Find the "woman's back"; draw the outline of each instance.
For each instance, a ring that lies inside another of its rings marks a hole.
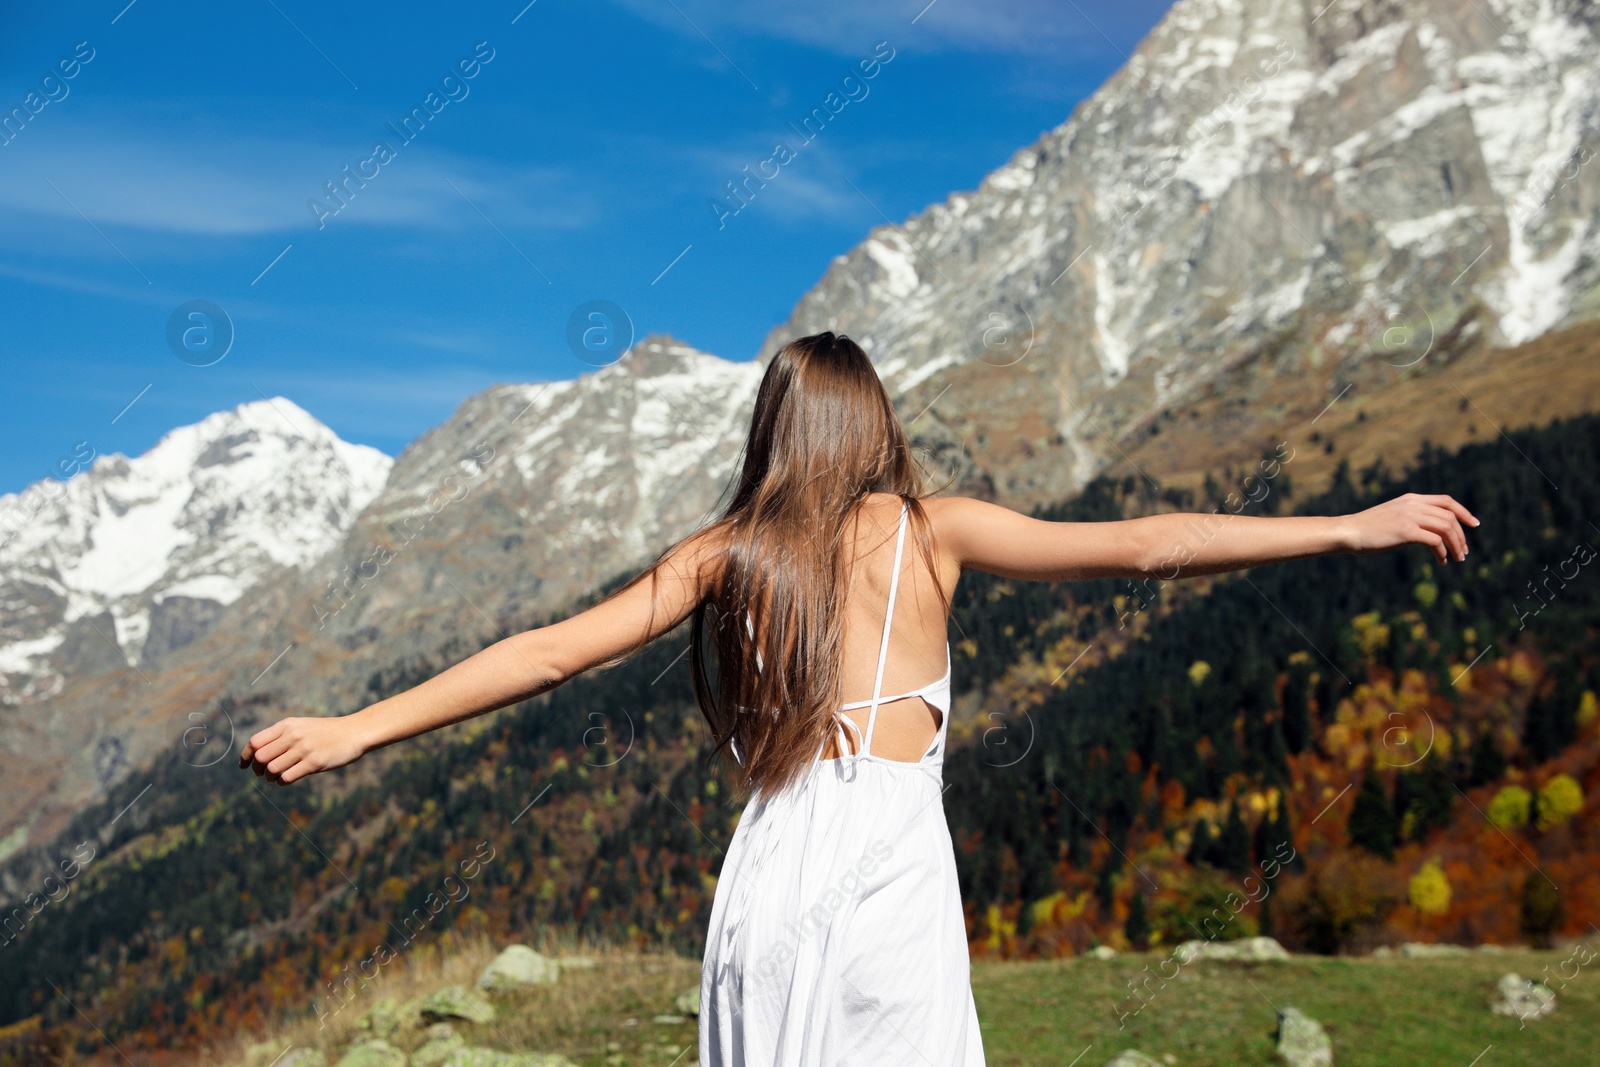
[[[853,527],[846,526],[847,585],[841,642],[840,678],[845,715],[865,734],[887,617],[890,622],[880,695],[889,696],[927,690],[926,694],[879,702],[870,752],[880,758],[913,762],[921,758],[939,732],[948,702],[949,661],[944,604],[953,594],[961,568],[941,552],[935,535],[934,554],[938,573],[930,573],[917,552],[902,550],[897,584],[894,563],[905,502],[891,493],[872,493],[860,504]],[[936,531],[939,500],[922,502]],[[837,741],[829,740],[822,757],[833,759],[841,754]],[[892,615],[887,614],[892,584],[896,595]]]

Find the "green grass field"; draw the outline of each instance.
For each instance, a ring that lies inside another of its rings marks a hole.
[[[993,1065],[1069,1064],[1083,1051],[1080,1067],[1096,1067],[1129,1047],[1184,1067],[1282,1064],[1273,1051],[1277,1006],[1294,1005],[1324,1025],[1333,1041],[1335,1061],[1341,1067],[1372,1065],[1501,1067],[1507,1064],[1575,1065],[1600,1062],[1600,961],[1590,964],[1561,988],[1557,969],[1569,952],[1482,954],[1439,959],[1297,957],[1289,962],[1248,963],[1197,961],[1180,968],[1168,962],[1165,973],[1178,975],[1162,989],[1158,980],[1149,982],[1145,1006],[1119,1029],[1115,1011],[1128,1012],[1140,1005],[1127,986],[1148,968],[1159,980],[1164,955],[1126,956],[1107,961],[1079,957],[1062,962],[975,963],[973,981],[988,1060]],[[1525,1023],[1489,1011],[1496,981],[1508,971],[1536,979],[1548,967],[1558,1006],[1553,1015]]]
[[[1488,1010],[1497,980],[1507,971],[1538,978],[1547,966],[1553,976],[1570,952],[1512,952],[1434,959],[1297,957],[1289,961],[1255,963],[1198,961],[1165,970],[1178,975],[1163,987],[1151,980],[1145,1006],[1119,1029],[1113,1005],[1126,1013],[1138,1005],[1127,984],[1145,973],[1159,976],[1167,954],[1127,955],[1104,961],[1085,957],[1059,961],[974,963],[973,982],[989,1064],[1098,1067],[1131,1047],[1176,1067],[1283,1065],[1273,1052],[1277,1006],[1294,1005],[1324,1025],[1334,1042],[1335,1064],[1461,1067],[1530,1064],[1571,1067],[1600,1061],[1600,959],[1588,965],[1557,990],[1557,1011],[1520,1029],[1518,1020]],[[494,1023],[458,1026],[470,1044],[509,1051],[562,1053],[584,1067],[627,1064],[694,1064],[696,1021],[671,1015],[675,996],[699,982],[698,960],[598,950],[592,968],[564,972],[560,982],[494,998],[500,1013]],[[249,1053],[219,1051],[206,1062],[262,1067],[291,1044],[324,1048],[331,1066],[362,1032],[357,1020],[381,996],[403,999],[450,983],[469,987],[494,950],[486,944],[443,960],[428,960],[339,1014],[325,1031],[309,1021],[278,1030]],[[411,1028],[390,1039],[409,1051],[422,1037]]]

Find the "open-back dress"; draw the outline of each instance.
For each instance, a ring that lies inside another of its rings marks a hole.
[[[951,697],[949,643],[945,676],[911,693],[881,696],[908,517],[903,503],[872,699],[842,706],[834,717],[841,757],[822,761],[823,744],[800,783],[774,793],[752,792],[727,851],[714,896],[701,983],[698,1056],[703,1067],[838,1065],[969,1067],[985,1063],[971,986],[966,932],[951,840],[943,808],[942,770]],[[870,752],[879,704],[921,696],[940,713],[939,731],[918,762],[885,759]],[[841,712],[870,707],[865,732]],[[852,753],[845,730],[854,731],[860,743]]]

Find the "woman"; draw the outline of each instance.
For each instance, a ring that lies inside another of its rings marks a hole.
[[[725,857],[713,902],[701,988],[701,1064],[982,1064],[983,1052],[969,980],[966,932],[940,782],[951,694],[946,621],[952,591],[967,568],[1035,582],[1102,577],[1185,577],[1322,554],[1374,552],[1414,543],[1428,546],[1442,563],[1467,556],[1462,522],[1478,521],[1452,497],[1410,494],[1344,517],[1228,517],[1207,544],[1178,553],[1193,515],[1171,514],[1100,523],[1048,523],[973,498],[926,498],[902,427],[867,355],[847,337],[824,333],[785,345],[764,373],[732,498],[717,520],[671,547],[633,581],[580,615],[498,642],[419,686],[345,717],[284,719],[250,737],[240,763],[283,785],[352,762],[368,751],[546,692],[585,670],[616,663],[693,614],[691,671],[696,697],[737,782],[751,793]],[[709,638],[717,653],[717,679],[711,682],[699,651]]]

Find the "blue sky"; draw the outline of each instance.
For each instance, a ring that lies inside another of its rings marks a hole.
[[[504,3],[346,5],[276,0],[12,5],[0,17],[0,113],[23,109],[0,136],[0,302],[6,321],[0,336],[0,492],[19,491],[85,442],[98,453],[142,453],[168,429],[262,396],[287,395],[345,437],[394,453],[493,382],[569,378],[590,369],[567,345],[567,324],[579,306],[600,299],[625,309],[637,336],[660,331],[729,359],[748,359],[830,264],[872,229],[967,188],[1060,121],[1115,70],[1169,5],[1159,1],[964,0],[739,4],[728,0],[514,0]],[[232,325],[232,346],[221,360],[175,356],[167,337],[175,311],[197,299],[222,308]],[[780,138],[796,153],[741,212],[720,220],[709,204],[730,180],[769,157]],[[806,145],[788,129],[835,91],[849,100]],[[843,84],[861,61],[892,53],[871,78]],[[393,126],[418,107],[406,141]],[[344,181],[343,204],[328,195],[327,182]]]

